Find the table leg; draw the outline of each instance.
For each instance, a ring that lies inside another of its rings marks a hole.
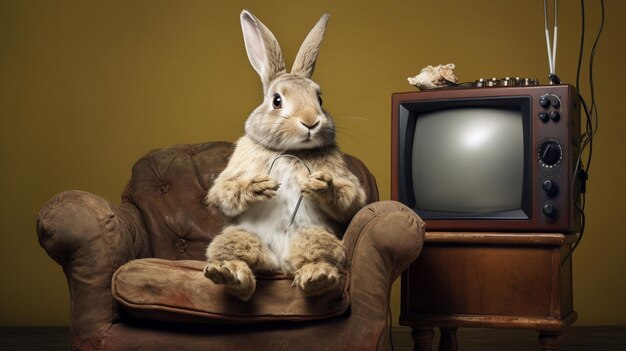
[[[561,332],[559,331],[540,331],[538,340],[541,347],[543,351],[556,351],[560,350],[560,346]]]
[[[414,346],[413,351],[432,351],[432,342],[434,335],[433,328],[425,328],[413,327],[412,329],[411,336],[414,342]]]
[[[439,329],[441,333],[439,347],[439,351],[457,351],[458,347],[456,334],[457,328],[455,327],[449,327],[443,328],[443,327]]]

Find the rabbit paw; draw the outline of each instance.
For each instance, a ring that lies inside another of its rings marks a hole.
[[[248,202],[256,202],[269,199],[275,196],[278,189],[280,185],[277,181],[266,175],[260,175],[252,178],[248,186],[248,193],[250,197]]]
[[[306,264],[297,270],[292,284],[298,287],[308,296],[316,296],[332,290],[338,289],[343,285],[344,275],[340,273],[338,268],[324,262]]]
[[[329,173],[321,171],[313,173],[306,179],[302,182],[301,186],[301,190],[303,194],[313,196],[327,192],[332,186],[332,177]]]
[[[256,284],[253,272],[245,262],[232,260],[234,261],[210,261],[204,270],[204,275],[218,285],[224,285],[227,292],[232,295],[243,301],[247,301],[251,297],[255,290]]]

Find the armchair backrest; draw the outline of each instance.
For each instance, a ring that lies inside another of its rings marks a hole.
[[[219,234],[226,221],[221,214],[208,210],[204,203],[204,199],[214,180],[226,166],[229,158],[234,149],[234,144],[227,142],[210,142],[194,145],[177,145],[167,148],[152,151],[137,161],[132,170],[132,176],[122,196],[123,201],[131,202],[140,210],[150,239],[152,256],[172,260],[181,259],[204,260],[206,247],[215,235]],[[368,203],[378,201],[378,191],[374,177],[361,161],[346,154],[345,159],[350,169],[360,180],[366,191]]]

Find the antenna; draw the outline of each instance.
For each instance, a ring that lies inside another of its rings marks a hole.
[[[554,0],[554,25],[552,47],[550,41],[550,35],[548,25],[548,21],[547,0],[544,0],[544,26],[546,38],[547,49],[549,68],[549,74],[548,76],[551,84],[561,84],[560,80],[556,74],[556,57],[558,37],[558,0]]]

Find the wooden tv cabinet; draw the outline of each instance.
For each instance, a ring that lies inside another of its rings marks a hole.
[[[577,315],[573,308],[571,259],[562,262],[576,236],[553,233],[480,233],[458,232],[427,232],[422,253],[402,276],[401,309],[400,324],[412,327],[414,350],[431,351],[434,326],[441,329],[440,351],[457,351],[456,329],[462,327],[507,328],[537,330],[539,334],[539,343],[544,350],[558,350],[562,330],[576,321]]]

